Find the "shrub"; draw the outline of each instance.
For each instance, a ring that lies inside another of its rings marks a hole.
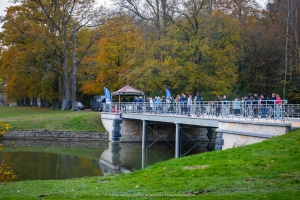
[[[0,182],[8,182],[13,180],[17,178],[17,177],[14,172],[14,171],[10,169],[11,168],[6,165],[1,163],[0,166]],[[8,132],[11,127],[9,124],[5,124],[4,122],[0,121],[0,134],[1,138],[6,132]],[[3,146],[4,145],[0,143],[0,151],[2,150]]]
[[[0,182],[8,182],[12,181],[17,178],[17,177],[14,172],[14,171],[9,168],[11,167],[8,167],[8,166],[4,164],[0,164]]]
[[[0,121],[0,134],[1,138],[6,132],[8,132],[11,127],[9,124],[5,124],[4,122]]]

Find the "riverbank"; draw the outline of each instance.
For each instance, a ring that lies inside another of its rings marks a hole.
[[[56,181],[52,180],[46,181],[27,181],[7,183],[0,185],[0,195],[2,199],[67,199],[71,198],[80,199],[112,199],[118,197],[134,199],[140,199],[141,196],[150,199],[165,199],[167,198],[178,199],[182,196],[196,196],[203,199],[297,199],[300,195],[300,130],[295,130],[287,134],[259,143],[247,146],[221,151],[209,152],[158,163],[145,169],[126,174],[114,175],[103,177],[96,177],[75,179]]]
[[[106,132],[104,126],[102,125],[99,112],[94,112],[90,110],[79,111],[75,111],[67,110],[63,111],[58,109],[45,108],[31,107],[0,107],[0,120],[11,125],[11,131],[22,131],[26,130],[31,131],[57,131],[64,132],[62,131],[73,132],[97,132],[102,133]]]
[[[41,130],[37,131],[10,131],[6,133],[3,137],[0,137],[0,140],[52,140],[93,140],[108,141],[108,133],[104,132],[103,133],[97,132],[85,132],[79,131],[75,132],[69,131],[46,131]]]

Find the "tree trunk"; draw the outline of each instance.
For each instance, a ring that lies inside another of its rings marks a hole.
[[[287,72],[288,60],[288,48],[289,32],[289,24],[290,12],[289,8],[290,8],[289,4],[289,0],[288,0],[287,5],[287,10],[286,27],[286,33],[285,50],[285,67],[284,80],[283,95],[283,99],[285,99],[286,85]]]
[[[73,111],[77,110],[76,105],[76,75],[77,70],[76,55],[76,27],[73,32],[73,63],[72,80],[72,109]]]

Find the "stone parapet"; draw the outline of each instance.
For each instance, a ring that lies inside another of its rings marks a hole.
[[[61,131],[11,131],[9,132],[8,132],[2,137],[0,139],[20,139],[24,140],[25,139],[29,139],[58,140],[99,140],[103,140],[108,141],[108,135],[107,133],[93,132],[81,132]]]

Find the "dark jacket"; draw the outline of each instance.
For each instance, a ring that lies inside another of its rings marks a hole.
[[[254,97],[252,100],[252,104],[253,106],[257,106],[259,101],[259,98],[258,97]]]
[[[262,98],[261,101],[262,107],[266,107],[267,105],[268,103],[269,105],[269,99],[266,97]]]

